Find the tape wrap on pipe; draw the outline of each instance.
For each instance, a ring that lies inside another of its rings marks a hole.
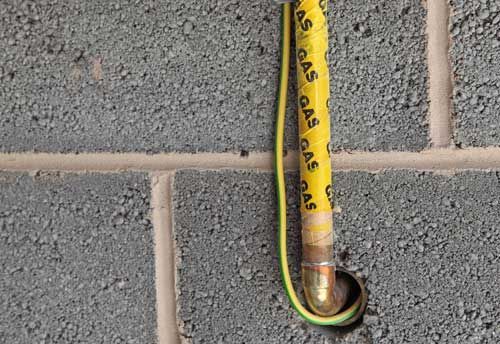
[[[297,66],[299,126],[301,191],[301,204],[303,243],[316,246],[327,246],[333,244],[332,202],[333,194],[331,178],[330,143],[329,92],[328,47],[327,0],[298,0],[295,7],[296,52]]]

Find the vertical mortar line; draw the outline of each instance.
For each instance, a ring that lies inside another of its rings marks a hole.
[[[152,200],[152,216],[155,240],[155,259],[157,310],[157,331],[159,344],[175,344],[179,343],[179,339],[176,316],[175,275],[175,268],[172,219],[172,187],[173,173],[163,174],[157,174],[153,173],[151,176]]]
[[[451,99],[452,91],[451,68],[449,58],[449,47],[450,43],[448,26],[450,14],[450,10],[448,0],[427,0],[428,13],[427,18],[427,34],[428,40],[427,44],[429,76],[429,98],[430,102],[429,111],[429,116],[430,138],[432,148],[446,148],[450,146],[452,138],[452,128]]]

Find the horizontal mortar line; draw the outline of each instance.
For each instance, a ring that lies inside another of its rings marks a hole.
[[[272,170],[273,157],[271,151],[262,153],[250,153],[248,157],[243,157],[238,153],[165,153],[156,154],[136,153],[81,153],[77,154],[71,153],[67,154],[55,153],[0,153],[0,170],[15,171],[63,171],[76,172],[95,171],[100,172],[143,171],[150,172],[173,171],[180,169],[198,168],[203,169],[245,169]],[[293,154],[288,158],[284,159],[287,165],[294,159]]]
[[[264,152],[260,153],[251,153],[246,158],[234,153],[176,153],[154,154],[130,153],[93,153],[71,154],[45,153],[0,153],[0,170],[9,171],[26,171],[30,172],[39,171],[82,172],[118,172],[127,171],[150,172],[175,171],[181,169],[208,169],[212,170],[229,169],[272,171],[273,167],[273,152]],[[500,148],[490,147],[491,148],[445,149],[432,149],[419,152],[340,152],[332,155],[333,170],[356,170],[375,171],[387,169],[444,170],[483,169],[500,169]],[[290,150],[284,160],[285,170],[296,170],[298,166],[298,160],[299,152]]]

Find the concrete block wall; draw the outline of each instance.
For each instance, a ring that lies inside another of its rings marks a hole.
[[[337,261],[365,278],[370,296],[365,319],[353,329],[328,333],[306,325],[291,309],[281,287],[276,252],[276,216],[272,164],[274,109],[278,69],[279,9],[266,2],[182,2],[113,0],[109,1],[0,1],[0,343],[497,343],[500,335],[499,248],[500,138],[498,93],[500,89],[500,71],[494,61],[500,56],[500,0],[330,1],[330,46],[332,135],[335,196],[339,211],[335,218]],[[300,236],[297,190],[297,140],[295,90],[291,82],[287,126],[288,211],[293,278],[299,283],[298,256]]]

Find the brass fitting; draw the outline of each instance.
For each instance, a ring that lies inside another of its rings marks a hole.
[[[322,316],[331,316],[337,314],[345,305],[349,296],[349,285],[345,279],[336,279],[335,265],[314,265],[302,264],[302,274],[303,284],[306,300],[311,310],[316,314]]]

